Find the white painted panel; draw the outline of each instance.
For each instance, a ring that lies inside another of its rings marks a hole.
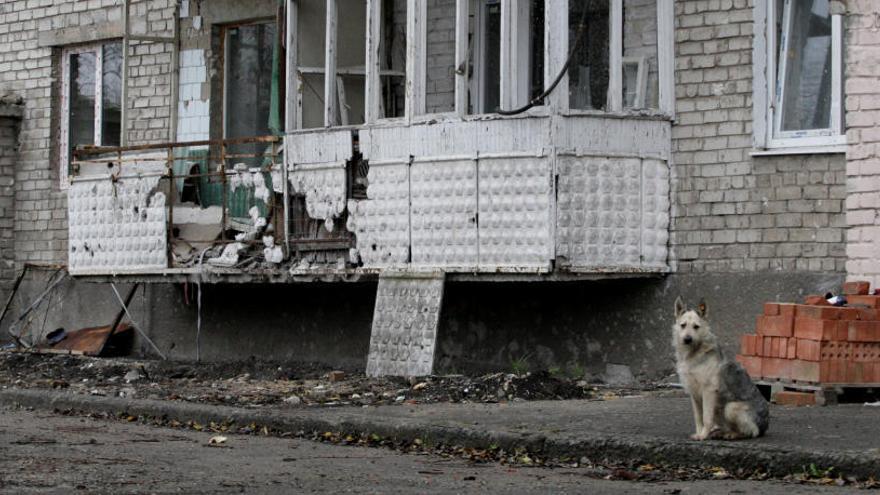
[[[477,200],[476,164],[473,160],[414,163],[411,168],[411,198],[412,264],[413,268],[453,268],[473,270],[477,264],[477,226],[476,222]]]
[[[367,200],[349,200],[348,205],[349,214],[347,228],[356,234],[358,254],[366,268],[384,268],[402,266],[406,264],[409,258],[410,235],[409,218],[409,165],[405,163],[390,163],[382,165],[372,163],[368,175]]]
[[[478,164],[479,176],[479,263],[481,271],[501,271],[529,269],[545,271],[549,270],[553,251],[552,225],[553,219],[552,209],[553,181],[550,158],[511,158],[481,159]]]
[[[114,183],[110,179],[74,181],[68,191],[69,257],[68,264],[71,274],[109,274],[132,271],[157,271],[167,268],[165,194],[156,191],[159,180],[158,176],[141,178],[133,177],[120,179]]]
[[[557,255],[561,258],[560,263],[569,267],[574,271],[611,270],[641,270],[641,253],[642,179],[641,160],[637,158],[621,158],[562,156],[559,160],[559,189],[557,223]]]
[[[647,268],[665,269],[667,265],[670,200],[669,198],[670,186],[669,182],[670,174],[667,162],[656,160],[643,160],[642,167],[643,190],[642,195],[642,267]]]
[[[292,192],[298,194],[305,195],[307,213],[311,218],[324,220],[329,232],[333,230],[333,220],[337,218],[346,210],[346,169],[344,161],[334,163],[308,164],[297,164],[288,170],[288,174]]]

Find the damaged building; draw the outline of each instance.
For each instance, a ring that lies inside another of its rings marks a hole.
[[[729,345],[752,325],[764,302],[827,292],[849,276],[878,282],[878,189],[875,122],[880,94],[876,87],[875,8],[871,2],[814,0],[137,0],[14,0],[0,4],[0,214],[4,300],[25,266],[63,265],[69,277],[47,296],[47,274],[15,286],[12,331],[31,344],[55,328],[75,329],[110,323],[123,301],[117,286],[135,287],[126,299],[127,316],[139,332],[137,352],[177,359],[288,359],[362,368],[375,375],[510,369],[515,360],[536,368],[604,370],[607,363],[628,365],[634,373],[653,377],[672,368],[667,329],[675,296],[712,300],[716,330]]]

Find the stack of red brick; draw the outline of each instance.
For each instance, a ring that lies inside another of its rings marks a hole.
[[[843,307],[832,306],[821,296],[807,296],[806,304],[768,303],[764,305],[764,314],[758,317],[756,335],[742,335],[741,352],[736,358],[754,379],[776,380],[822,384],[880,384],[880,294],[869,295],[869,282],[847,282],[842,288],[848,304]]]

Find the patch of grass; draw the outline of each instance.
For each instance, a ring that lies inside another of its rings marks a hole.
[[[568,373],[571,378],[576,379],[583,379],[586,374],[586,370],[584,366],[578,362],[572,362],[568,368]]]
[[[511,372],[516,375],[523,375],[529,372],[531,368],[530,361],[530,354],[527,353],[511,361]]]

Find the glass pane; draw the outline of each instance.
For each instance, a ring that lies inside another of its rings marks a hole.
[[[788,1],[785,6],[789,29],[787,35],[787,40],[783,41],[785,52],[781,54],[786,58],[780,61],[780,65],[784,64],[784,81],[781,123],[781,130],[789,131],[830,128],[831,86],[831,21],[828,0],[800,0],[794,2]]]
[[[70,55],[70,81],[68,134],[70,151],[78,145],[89,144],[95,144],[95,132],[96,52],[86,52]]]
[[[232,28],[227,31],[227,44],[226,113],[225,117],[227,138],[262,136],[271,134],[268,123],[270,110],[273,52],[276,34],[276,29],[274,23],[267,23]],[[263,146],[254,144],[230,146],[232,153],[256,153],[262,151]],[[263,160],[257,158],[243,160],[251,166],[259,166]]]
[[[366,8],[364,0],[338,0],[337,43],[336,58],[337,68],[337,85],[342,82],[341,87],[337,87],[337,105],[338,113],[336,122],[340,124],[363,124],[365,120],[364,114],[365,94],[365,78],[363,72],[365,68]]]
[[[470,68],[469,75],[469,97],[468,110],[469,114],[491,113],[496,111],[500,104],[500,55],[501,9],[500,0],[472,0],[469,4],[469,33],[468,64]]]
[[[624,0],[623,52],[622,102],[625,109],[659,108],[659,79],[657,49],[657,0]]]
[[[569,2],[569,45],[574,53],[569,69],[569,104],[572,109],[605,109],[607,102],[609,67],[609,0],[584,0]]]
[[[119,146],[121,142],[121,103],[122,73],[122,43],[116,43],[103,45],[102,108],[102,146]]]
[[[380,105],[380,116],[390,118],[404,116],[405,108],[406,37],[406,19],[407,15],[406,0],[384,0],[382,8],[383,17],[381,31],[382,35],[379,53],[381,54],[380,67],[382,90]]]
[[[529,76],[529,90],[528,99],[529,101],[538,96],[544,91],[544,58],[545,18],[545,2],[542,0],[532,0],[530,4],[528,15],[529,43],[529,66],[528,70]],[[528,103],[524,101],[522,104]]]
[[[326,7],[324,0],[314,0],[306,2],[298,2],[297,49],[297,56],[302,106],[301,110],[302,128],[318,128],[324,126],[324,78],[325,56]]]
[[[456,4],[455,0],[427,0],[427,22],[425,98],[426,113],[446,113],[455,111],[455,99],[454,95],[455,83],[455,20]]]

